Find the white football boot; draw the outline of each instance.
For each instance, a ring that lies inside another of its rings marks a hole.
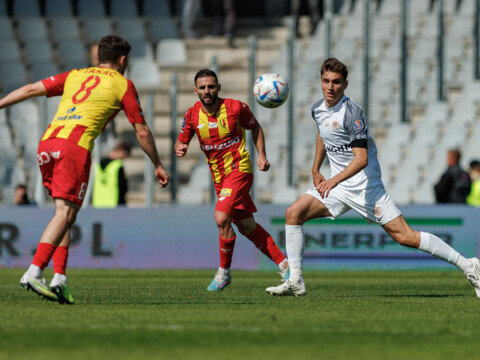
[[[31,290],[36,293],[40,296],[48,300],[54,301],[58,301],[58,296],[48,288],[46,284],[45,279],[41,278],[32,277],[27,271],[22,277],[20,281],[21,286],[27,290]]]
[[[472,285],[474,287],[475,291],[477,297],[480,298],[480,261],[478,258],[474,257],[469,259],[473,264],[473,271],[469,272],[466,272],[465,275]]]
[[[265,290],[268,293],[275,296],[293,296],[297,297],[306,295],[306,290],[305,283],[302,281],[297,283],[287,279],[281,285],[274,287],[270,287]]]

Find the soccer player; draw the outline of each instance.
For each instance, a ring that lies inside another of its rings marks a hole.
[[[257,165],[260,171],[268,171],[270,165],[266,157],[263,129],[246,104],[237,100],[220,98],[218,95],[221,89],[216,73],[208,69],[202,69],[196,75],[194,81],[195,85],[194,92],[200,99],[186,113],[181,131],[175,145],[176,156],[181,157],[186,155],[189,144],[195,133],[208,162],[218,198],[214,214],[219,233],[220,257],[220,266],[214,278],[206,290],[213,291],[223,290],[231,281],[230,269],[236,237],[232,224],[235,223],[240,233],[247,237],[261,251],[278,265],[283,279],[288,276],[288,262],[268,232],[255,222],[253,215],[256,208],[249,194],[253,181],[253,168],[246,146],[245,129],[250,130],[258,153]]]
[[[348,84],[347,77],[348,71],[346,66],[335,58],[328,58],[321,67],[321,82],[324,98],[313,105],[311,113],[318,128],[315,156],[312,171],[314,187],[299,198],[286,211],[286,246],[290,269],[290,278],[279,286],[266,288],[267,292],[273,295],[282,295],[299,296],[305,295],[306,291],[302,271],[302,266],[304,247],[303,224],[310,219],[329,217],[333,219],[352,209],[369,221],[381,225],[388,234],[401,245],[419,249],[458,267],[472,284],[478,297],[480,297],[480,261],[476,258],[467,259],[435,235],[411,229],[396,206],[384,190],[379,163],[377,159],[375,143],[368,133],[365,115],[359,105],[343,94]],[[319,170],[327,155],[331,166],[331,177],[326,180]]]
[[[155,175],[162,187],[167,185],[169,177],[160,160],[152,134],[144,119],[136,91],[132,82],[123,76],[127,67],[131,45],[125,40],[115,36],[106,36],[100,40],[98,52],[99,66],[65,72],[17,89],[0,100],[0,109],[36,96],[62,96],[56,115],[41,138],[38,149],[37,157],[44,185],[54,200],[55,214],[43,232],[31,265],[20,280],[21,285],[28,290],[32,290],[46,299],[72,304],[74,300],[68,288],[65,271],[67,264],[70,230],[84,199],[89,179],[91,156],[95,138],[102,132],[107,124],[123,108],[134,129],[141,148],[149,157],[155,168]],[[42,276],[44,269],[53,257],[54,276],[48,288]]]

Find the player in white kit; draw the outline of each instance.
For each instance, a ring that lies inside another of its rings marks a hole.
[[[365,114],[359,105],[343,94],[348,85],[348,71],[345,65],[336,58],[329,58],[321,66],[321,82],[324,98],[312,106],[312,116],[318,128],[315,157],[312,171],[314,187],[299,198],[286,211],[286,247],[290,270],[290,277],[279,286],[266,288],[267,293],[274,295],[302,296],[306,294],[306,288],[303,279],[302,267],[304,247],[303,224],[310,219],[329,217],[333,219],[352,209],[369,221],[381,225],[390,236],[401,245],[419,249],[456,266],[463,272],[474,288],[476,294],[480,299],[480,262],[478,258],[467,259],[438,237],[432,234],[413,230],[406,222],[400,211],[386,193],[381,178],[381,172],[376,153],[376,147],[372,138],[368,136]],[[320,172],[320,168],[327,155],[331,168],[331,177],[327,180]]]

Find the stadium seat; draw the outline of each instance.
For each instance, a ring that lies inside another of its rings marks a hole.
[[[134,39],[129,41],[132,48],[130,55],[130,60],[137,59],[148,59],[153,60],[154,58],[152,45],[147,41],[144,39]]]
[[[78,40],[76,42],[72,39],[68,39],[66,40],[61,40],[59,41],[57,49],[59,60],[64,64],[80,63],[82,60],[84,65],[82,67],[87,65],[86,56],[86,50],[82,42]]]
[[[12,13],[13,17],[42,17],[39,0],[13,0],[12,7]]]
[[[24,85],[28,82],[28,78],[27,73],[25,68],[21,62],[13,61],[3,62],[0,65],[0,82],[2,86],[2,90],[3,94],[8,93]]]
[[[187,65],[187,56],[186,47],[183,41],[178,39],[164,39],[159,42],[156,49],[156,58],[159,63],[161,67],[179,67]]]
[[[103,36],[109,35],[113,34],[113,30],[111,20],[107,18],[101,17],[87,17],[82,19],[83,26],[83,30],[86,42],[89,44],[97,42],[98,43]]]
[[[176,24],[172,18],[160,18],[156,17],[154,18],[148,18],[147,20],[149,31],[150,39],[152,43],[157,44],[160,40],[172,38],[177,39],[179,38],[179,33]]]
[[[139,13],[137,5],[137,1],[133,0],[111,0],[110,5],[110,15],[114,17],[138,17]]]
[[[78,16],[83,17],[102,17],[106,16],[106,9],[105,4],[103,0],[77,0],[77,12]]]
[[[79,25],[77,19],[74,17],[65,16],[60,18],[55,18],[50,21],[50,28],[53,40],[57,42],[61,40],[65,40],[72,39],[78,42],[81,38],[81,35]]]
[[[17,26],[17,31],[19,36],[22,41],[25,41],[31,39],[48,39],[48,34],[46,24],[42,17],[22,17],[18,19]]]
[[[168,0],[144,0],[143,5],[143,15],[146,17],[161,17],[170,18],[171,16],[171,12]]]
[[[20,61],[21,59],[20,54],[20,50],[17,41],[16,41],[12,39],[3,39],[5,40],[0,40],[0,63],[7,61]]]
[[[72,4],[72,0],[45,0],[44,8],[46,17],[73,17],[74,13]]]
[[[152,60],[146,59],[140,60],[132,60],[130,66],[129,73],[129,77],[134,83],[137,89],[141,90],[145,90],[158,89],[160,86],[161,80],[159,71],[156,63]]]
[[[11,20],[6,16],[4,16],[0,15],[0,40],[5,39],[14,39],[15,36]]]
[[[49,61],[54,62],[53,54],[53,50],[49,40],[45,39],[30,39],[25,43],[24,50],[25,56],[29,65],[39,61]]]
[[[49,61],[37,61],[32,64],[31,73],[32,81],[38,81],[46,78],[53,75],[60,73],[60,70],[58,66],[55,62]]]
[[[124,18],[116,19],[115,23],[116,25],[116,33],[117,35],[126,39],[130,41],[134,39],[146,39],[146,34],[145,25],[142,19],[135,17],[131,17],[129,18]]]
[[[0,0],[0,17],[6,17],[10,14],[8,14],[7,0]]]

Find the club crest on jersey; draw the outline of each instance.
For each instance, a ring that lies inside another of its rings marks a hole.
[[[338,122],[336,121],[335,120],[332,124],[332,128],[335,130],[338,130],[340,126]]]
[[[354,127],[354,128],[358,130],[363,128],[363,124],[362,121],[358,120],[356,122],[355,120]]]
[[[221,118],[220,120],[219,118],[219,122],[222,127],[226,129],[227,127],[227,122],[225,118]]]
[[[375,216],[378,217],[382,215],[382,211],[381,207],[377,206],[375,206],[374,211]]]
[[[232,190],[231,188],[222,188],[220,194],[220,196],[231,196]]]

